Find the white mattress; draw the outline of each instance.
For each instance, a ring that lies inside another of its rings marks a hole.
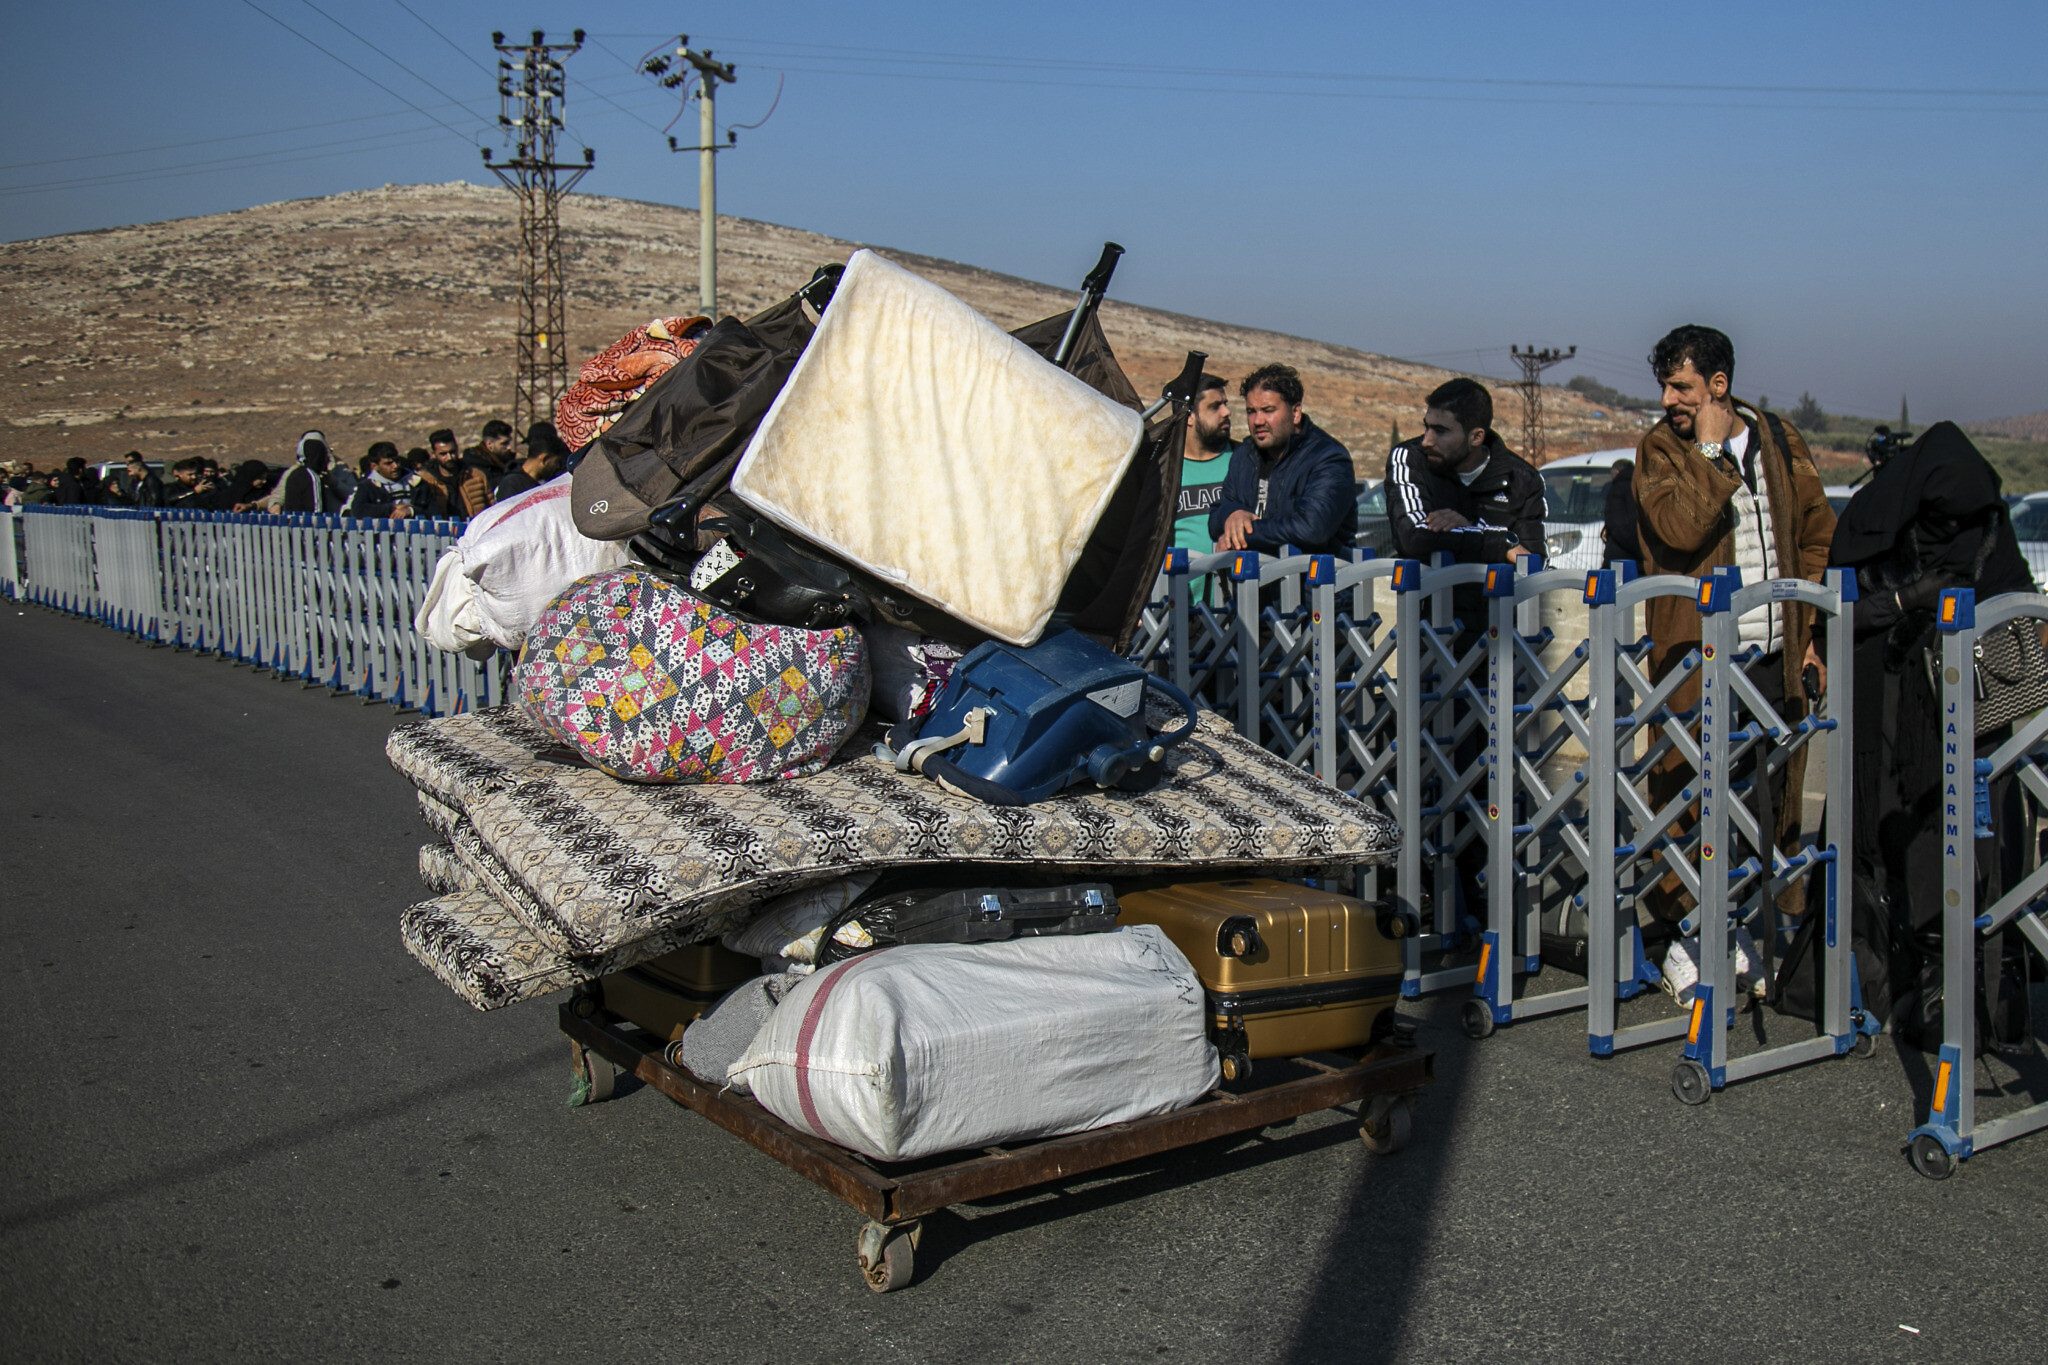
[[[1141,418],[1051,364],[941,288],[869,251],[855,252],[813,339],[751,441],[731,480],[735,494],[766,517],[1001,640],[1027,646],[1040,636],[1070,572],[1142,440]]]

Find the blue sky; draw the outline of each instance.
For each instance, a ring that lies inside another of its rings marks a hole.
[[[1908,392],[1915,420],[1981,419],[2048,408],[2048,6],[2012,4],[1302,4],[817,4],[469,3],[465,0],[111,0],[93,5],[23,7],[9,16],[13,75],[1,94],[12,154],[0,176],[0,235],[10,239],[217,211],[392,182],[485,178],[476,147],[497,144],[488,33],[588,28],[592,41],[570,61],[572,145],[597,148],[590,192],[693,205],[695,159],[669,155],[659,133],[676,108],[632,63],[678,26],[740,66],[740,85],[721,93],[722,123],[770,118],[721,163],[721,210],[1060,282],[1076,281],[1106,237],[1130,248],[1113,293],[1132,301],[1500,374],[1509,343],[1578,344],[1581,357],[1550,377],[1585,372],[1639,394],[1652,388],[1640,356],[1669,325],[1707,321],[1735,338],[1738,391],[1786,406],[1805,388],[1833,409],[1887,415]]]

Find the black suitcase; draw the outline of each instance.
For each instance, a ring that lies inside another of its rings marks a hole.
[[[986,943],[1024,937],[1102,932],[1116,928],[1119,912],[1113,889],[1106,883],[1082,883],[1039,888],[973,887],[954,889],[911,888],[870,894],[839,913],[826,926],[816,958],[819,967],[881,947],[918,943]]]

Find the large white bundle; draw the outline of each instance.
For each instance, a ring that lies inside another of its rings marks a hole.
[[[1217,1055],[1204,1034],[1204,994],[1191,964],[1155,926],[1128,926],[1114,932],[975,945],[906,945],[873,952],[816,972],[791,990],[730,1071],[769,1111],[794,1127],[881,1160],[898,1160],[1078,1131],[1165,1112],[1198,1100],[1218,1083]]]
[[[496,646],[517,650],[542,610],[578,579],[625,566],[631,561],[625,543],[587,539],[575,528],[570,509],[571,476],[566,474],[485,510],[470,521],[456,545],[443,553],[414,623],[416,631],[437,649],[488,653]]]
[[[1024,646],[1038,639],[1072,570],[1141,441],[1141,418],[1050,363],[941,288],[865,250],[854,253],[812,340],[752,439],[731,480],[734,493],[766,516],[1003,641]]]

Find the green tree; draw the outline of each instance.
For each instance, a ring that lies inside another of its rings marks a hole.
[[[1829,423],[1828,416],[1816,399],[1808,392],[1802,392],[1801,398],[1790,414],[1795,424],[1805,432],[1820,433],[1828,430]]]

